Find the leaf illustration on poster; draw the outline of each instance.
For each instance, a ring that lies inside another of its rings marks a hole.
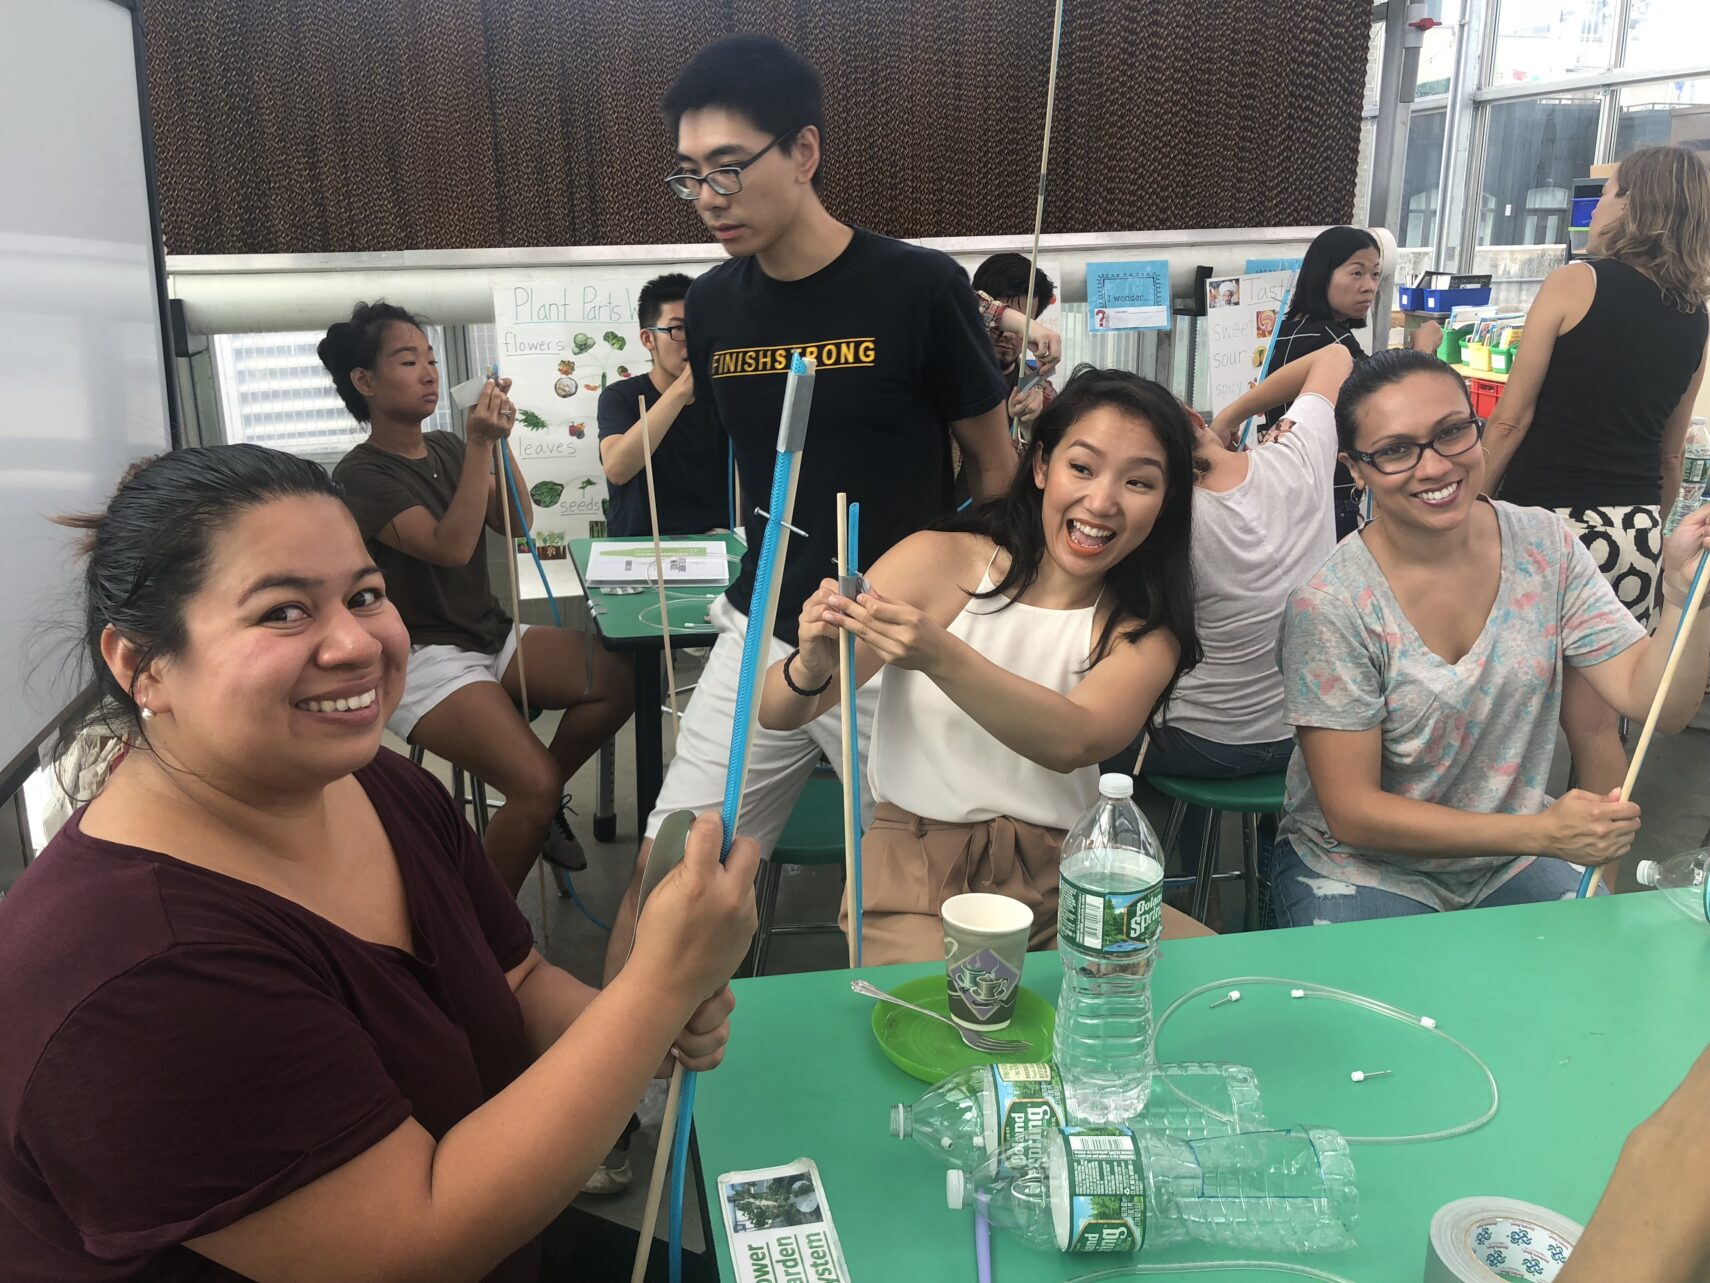
[[[518,407],[518,429],[511,437],[511,446],[535,505],[534,535],[542,557],[561,558],[568,539],[604,535],[607,487],[598,452],[597,408],[601,392],[609,385],[648,370],[650,362],[641,342],[636,306],[640,291],[653,272],[566,272],[494,286],[495,335],[501,372],[513,380],[510,395]]]

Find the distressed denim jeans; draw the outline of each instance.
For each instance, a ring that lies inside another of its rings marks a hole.
[[[1278,927],[1330,925],[1345,922],[1427,914],[1438,911],[1431,906],[1391,892],[1323,876],[1306,864],[1285,837],[1273,843],[1267,879],[1271,909]],[[1583,870],[1578,866],[1554,858],[1539,858],[1471,907],[1507,905],[1574,898]],[[1600,885],[1598,894],[1608,894],[1608,887]]]

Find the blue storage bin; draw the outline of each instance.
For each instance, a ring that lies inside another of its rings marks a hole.
[[[1489,303],[1491,292],[1491,276],[1459,276],[1443,272],[1427,272],[1412,286],[1401,285],[1398,290],[1398,305],[1402,311],[1443,315],[1460,306],[1483,306]]]

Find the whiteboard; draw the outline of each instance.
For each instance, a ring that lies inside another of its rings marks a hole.
[[[98,509],[132,460],[170,447],[172,437],[168,362],[163,340],[159,250],[138,81],[138,35],[134,11],[114,0],[0,0],[0,170],[8,193],[0,205],[0,510],[0,786],[8,786],[78,692],[75,630],[79,585],[73,533],[49,523],[50,514]]]

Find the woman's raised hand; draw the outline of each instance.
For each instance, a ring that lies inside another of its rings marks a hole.
[[[871,590],[853,600],[834,594],[828,605],[831,618],[841,627],[853,633],[887,664],[932,674],[948,653],[950,637],[944,628],[919,609],[904,602],[890,600]]]
[[[515,408],[507,394],[512,382],[509,378],[488,380],[475,404],[470,410],[466,423],[466,436],[472,441],[488,447],[509,436],[515,422]]]
[[[1705,549],[1710,547],[1710,502],[1685,517],[1665,542],[1662,556],[1663,584],[1666,595],[1684,608],[1699,560]]]

